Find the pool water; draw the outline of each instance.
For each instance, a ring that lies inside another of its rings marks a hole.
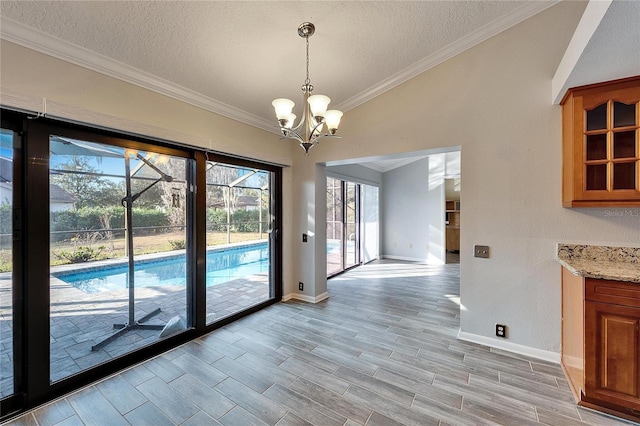
[[[268,243],[261,243],[248,246],[208,251],[206,262],[206,287],[214,286],[235,279],[257,274],[269,273],[269,256]],[[168,286],[184,286],[186,282],[186,268],[185,255],[156,259],[152,261],[136,262],[134,276],[136,288],[145,287]],[[127,288],[128,264],[76,273],[52,274],[57,278],[87,293],[95,293],[118,290]]]

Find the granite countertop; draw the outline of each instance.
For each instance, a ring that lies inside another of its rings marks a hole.
[[[572,273],[579,276],[590,278],[603,279],[640,283],[640,248],[563,244],[558,244],[556,260]]]

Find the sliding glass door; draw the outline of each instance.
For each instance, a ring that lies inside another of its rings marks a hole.
[[[344,202],[344,223],[345,229],[344,254],[344,268],[346,269],[354,266],[360,263],[360,209],[360,185],[352,182],[344,182],[344,191],[345,195]]]
[[[156,141],[39,118],[29,120],[25,114],[3,112],[3,128],[8,115],[16,117],[15,129],[4,128],[0,134],[0,396],[2,415],[33,407],[158,354],[277,301],[281,299],[281,168]]]
[[[15,190],[18,188],[14,184],[18,175],[14,166],[14,146],[18,138],[16,133],[9,129],[0,129],[0,398],[9,397],[16,392],[15,382],[14,331],[14,290],[17,284],[14,266],[15,255],[14,248],[14,231],[13,227]]]
[[[345,270],[378,258],[378,188],[372,186],[339,179],[327,176],[327,222],[326,226],[327,244],[327,276],[332,276]]]
[[[191,209],[187,189],[187,172],[190,160],[179,156],[121,146],[110,145],[51,134],[49,141],[50,299],[50,380],[54,382],[185,329],[191,325],[188,316],[192,283],[185,249],[189,243],[186,218]]]
[[[206,239],[207,245],[206,266],[206,314],[207,324],[211,323],[263,302],[273,297],[270,272],[273,261],[271,257],[271,246],[274,241],[270,238],[273,226],[272,191],[273,173],[259,168],[208,161],[206,167],[207,200],[206,205]]]

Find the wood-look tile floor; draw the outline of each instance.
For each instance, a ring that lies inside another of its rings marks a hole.
[[[240,425],[342,425],[349,426],[531,424],[566,425],[624,425],[628,423],[578,407],[574,403],[560,366],[456,340],[459,324],[459,265],[436,267],[393,261],[380,261],[358,268],[329,281],[328,288],[331,298],[316,305],[297,302],[280,303],[114,376],[30,412],[12,421],[10,425]]]

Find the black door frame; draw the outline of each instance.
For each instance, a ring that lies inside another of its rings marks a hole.
[[[281,300],[282,290],[282,167],[206,151],[202,149],[171,142],[40,117],[32,120],[28,114],[2,109],[2,126],[23,136],[22,152],[14,153],[14,175],[22,177],[14,182],[14,194],[18,194],[19,204],[14,201],[15,228],[13,250],[22,256],[14,256],[14,276],[13,281],[15,394],[0,400],[1,420],[5,419],[96,381],[214,330]],[[187,213],[188,253],[188,274],[193,280],[192,292],[186,291],[191,308],[186,314],[193,319],[192,328],[106,362],[54,383],[49,383],[50,373],[49,316],[50,312],[49,285],[49,223],[48,216],[49,206],[49,138],[51,134],[119,146],[188,158],[187,179],[191,178],[187,199],[192,207]],[[271,172],[273,225],[270,252],[272,257],[271,280],[271,299],[206,326],[206,214],[206,191],[196,189],[205,187],[205,171],[207,158],[226,163],[257,168]]]

